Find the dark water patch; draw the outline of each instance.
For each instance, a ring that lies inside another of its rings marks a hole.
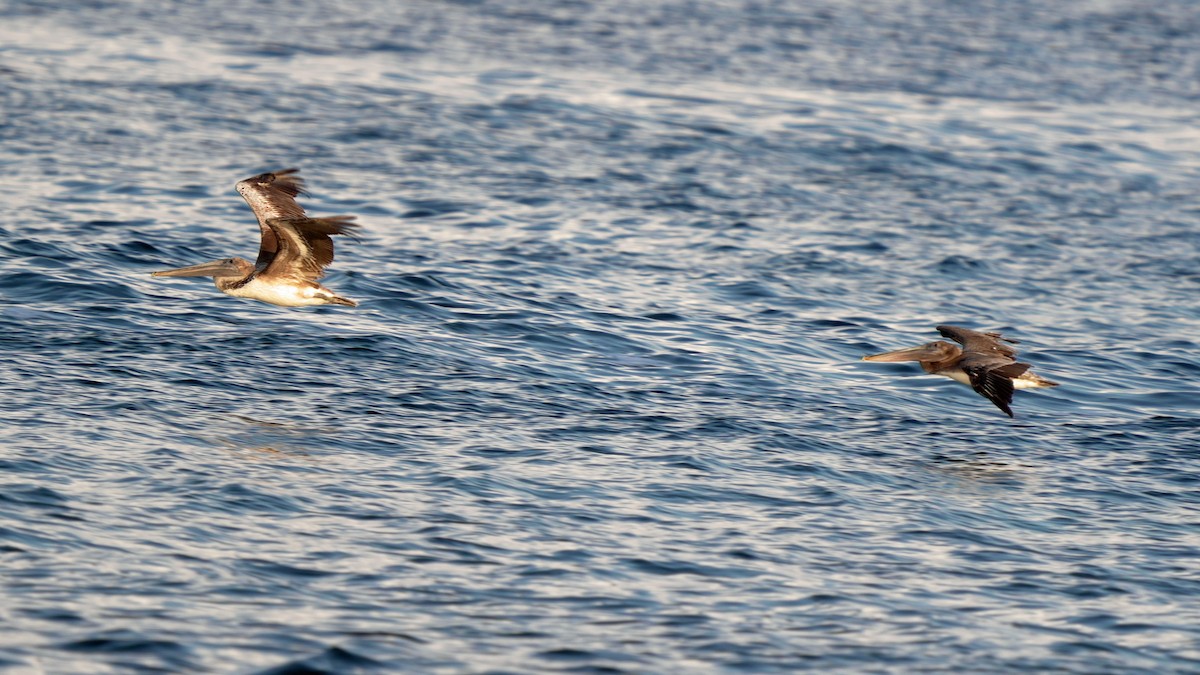
[[[51,489],[40,486],[16,485],[0,486],[0,502],[6,502],[13,506],[28,506],[46,508],[59,508],[67,505],[68,499],[61,494]]]
[[[588,673],[597,675],[618,674],[636,671],[631,664],[645,663],[646,658],[610,649],[583,649],[564,647],[537,653],[536,657],[555,665],[554,670],[559,672]]]
[[[126,669],[132,672],[141,671],[187,670],[199,667],[190,648],[175,641],[150,638],[134,631],[116,630],[103,632],[92,637],[61,643],[58,647],[66,651],[85,654],[121,669]]]
[[[81,624],[86,622],[85,617],[78,613],[70,610],[50,609],[35,609],[24,612],[32,618],[68,624]]]
[[[264,670],[258,671],[259,675],[332,675],[342,673],[376,672],[389,669],[397,664],[389,665],[341,647],[330,647],[319,655],[291,662]]]
[[[234,483],[220,487],[215,493],[216,501],[206,503],[206,507],[233,513],[259,513],[270,514],[303,513],[308,509],[300,498],[257,490],[242,484]]]
[[[68,261],[76,259],[76,254],[70,252],[70,246],[65,243],[58,243],[29,239],[18,239],[7,241],[0,245],[0,251],[14,258],[35,258],[39,260],[49,259],[59,261]]]
[[[406,200],[409,210],[401,214],[401,218],[427,218],[462,212],[471,212],[476,210],[474,206],[466,203],[443,200]]]
[[[954,255],[943,258],[933,267],[940,273],[951,277],[978,276],[992,273],[987,262],[975,258],[958,255]]]
[[[0,275],[0,285],[5,287],[8,298],[25,302],[54,300],[78,302],[83,301],[119,301],[137,298],[141,295],[128,286],[110,281],[75,282],[62,280],[59,276],[36,273],[29,271],[19,271],[19,273]]]
[[[318,579],[331,576],[335,573],[309,568],[302,568],[265,560],[248,559],[239,562],[253,574],[273,579],[284,579],[298,582],[310,579]]]

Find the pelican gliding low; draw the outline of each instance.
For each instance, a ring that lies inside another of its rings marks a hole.
[[[261,232],[260,249],[255,263],[236,257],[153,273],[154,277],[212,277],[218,289],[229,295],[254,299],[276,305],[292,307],[334,304],[355,307],[357,302],[340,296],[317,281],[334,258],[333,235],[354,236],[357,225],[351,222],[355,216],[338,216],[310,219],[294,198],[303,193],[303,181],[295,168],[271,173],[266,173],[238,182],[236,188],[257,215]]]
[[[1018,350],[1004,343],[1017,344],[1016,340],[1005,338],[994,332],[986,333],[949,325],[938,325],[937,329],[941,335],[957,342],[962,347],[940,340],[913,347],[863,357],[864,361],[883,362],[918,361],[926,373],[943,375],[970,386],[975,391],[992,402],[1010,417],[1015,417],[1010,407],[1015,389],[1054,387],[1059,384],[1028,372],[1031,365],[1014,360]]]

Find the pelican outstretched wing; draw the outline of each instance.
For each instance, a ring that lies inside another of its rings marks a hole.
[[[964,352],[975,352],[1002,356],[1010,360],[1019,352],[1013,347],[1008,344],[1017,344],[1018,341],[1003,337],[999,332],[990,332],[986,333],[949,325],[940,325],[936,327],[940,334],[957,342],[963,346]]]
[[[343,235],[356,238],[355,232],[359,226],[352,222],[355,216],[334,216],[325,218],[292,217],[288,218],[268,218],[266,224],[278,243],[278,250],[269,257],[265,269],[258,274],[259,278],[282,278],[315,281],[323,276],[323,269],[334,260],[334,248],[331,235]]]
[[[969,353],[961,362],[961,366],[968,376],[972,389],[992,402],[1010,417],[1015,417],[1010,407],[1014,392],[1014,379],[1029,369],[1030,365],[996,357]]]
[[[274,218],[290,218],[303,217],[306,211],[296,202],[296,197],[305,193],[303,179],[298,175],[299,169],[291,168],[274,172],[261,174],[238,182],[236,188],[254,212],[259,222],[261,235],[260,249],[255,265],[260,269],[271,261],[279,249],[279,245],[276,235],[269,226],[267,221]]]

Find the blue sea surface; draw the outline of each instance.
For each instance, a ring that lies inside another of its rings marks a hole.
[[[0,2],[0,673],[379,673],[1200,672],[1200,7],[1184,0],[1045,2],[671,0],[189,2]],[[151,279],[149,272],[258,251],[255,218],[232,187],[241,178],[297,165],[309,182],[308,213],[358,215],[363,241],[340,240],[326,284],[361,306],[290,309],[224,296],[206,279]],[[862,363],[861,356],[932,340],[942,322],[1018,338],[1022,358],[1060,387],[1016,394],[1013,421],[968,388],[909,364]]]

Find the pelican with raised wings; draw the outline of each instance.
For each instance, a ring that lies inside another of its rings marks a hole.
[[[995,332],[981,332],[954,326],[940,325],[935,327],[942,336],[954,340],[958,345],[939,340],[918,346],[863,357],[864,361],[888,362],[917,361],[926,373],[943,375],[970,386],[973,390],[989,400],[1010,417],[1015,417],[1010,407],[1015,389],[1054,387],[1059,384],[1029,372],[1030,364],[1015,361],[1017,350],[1009,345],[1018,343]]]
[[[255,263],[236,257],[217,260],[196,265],[152,273],[156,277],[212,277],[218,289],[231,296],[254,299],[281,306],[294,307],[333,304],[355,307],[357,302],[340,296],[317,281],[334,258],[333,235],[354,236],[357,225],[351,222],[355,216],[336,216],[310,219],[295,198],[305,193],[303,180],[294,168],[270,173],[264,173],[238,182],[235,187],[256,214],[261,230],[260,248]]]

